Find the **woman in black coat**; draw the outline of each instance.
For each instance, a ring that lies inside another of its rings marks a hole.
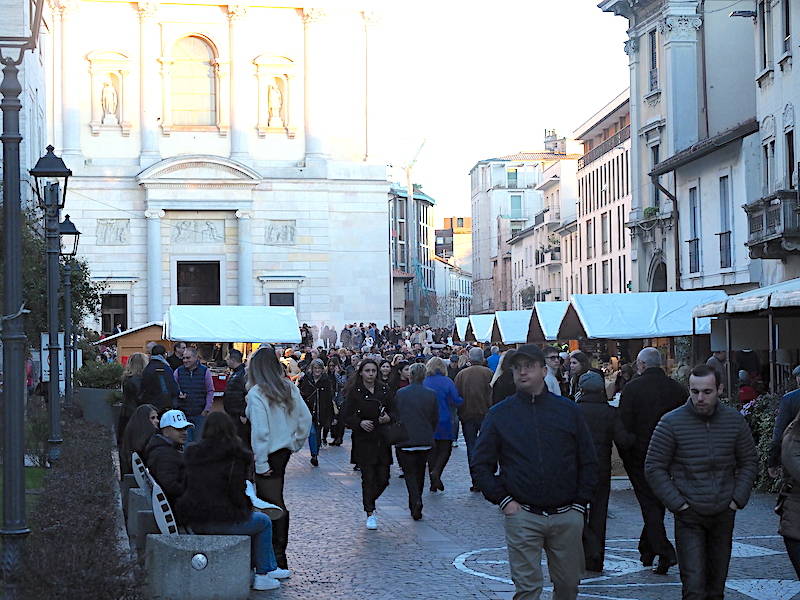
[[[581,376],[578,380],[579,393],[577,403],[584,416],[592,436],[598,460],[598,485],[591,501],[588,521],[584,527],[583,541],[586,569],[590,571],[602,572],[604,559],[607,513],[610,488],[612,441],[620,449],[625,449],[634,444],[635,437],[625,429],[615,407],[611,406],[607,400],[603,378],[592,370]]]
[[[310,462],[315,467],[319,465],[318,458],[319,450],[321,445],[327,445],[327,434],[324,439],[321,434],[329,429],[333,414],[333,384],[325,372],[325,366],[321,359],[314,359],[310,364],[309,369],[300,375],[298,382],[299,390],[312,415],[312,427],[309,437],[309,445],[311,456]]]
[[[246,535],[251,537],[251,559],[254,564],[256,573],[253,588],[257,590],[275,589],[281,586],[278,580],[289,577],[290,571],[278,568],[272,544],[272,525],[268,516],[259,512],[254,512],[245,491],[246,481],[253,468],[253,455],[244,448],[231,418],[223,412],[212,412],[205,422],[202,440],[186,447],[184,455],[187,482],[185,491],[177,501],[175,511],[179,522],[189,525],[197,535]]]
[[[351,462],[359,466],[362,477],[362,498],[364,510],[367,514],[366,528],[372,530],[377,529],[377,518],[375,514],[375,502],[389,484],[389,466],[393,463],[391,445],[386,443],[379,431],[379,426],[387,424],[396,419],[392,397],[389,387],[377,381],[379,364],[372,359],[364,359],[346,388],[346,401],[343,417],[345,424],[352,429],[352,439]]]
[[[490,385],[492,389],[492,406],[515,394],[516,388],[513,378],[513,374],[510,366],[516,353],[514,350],[508,350],[501,358],[500,362]]]

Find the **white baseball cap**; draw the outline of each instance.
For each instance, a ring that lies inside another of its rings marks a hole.
[[[179,410],[169,410],[163,414],[160,420],[160,428],[171,427],[177,429],[181,429],[189,427],[194,427],[193,423],[189,422],[184,413]]]

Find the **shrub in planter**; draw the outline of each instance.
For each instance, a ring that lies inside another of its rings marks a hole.
[[[120,388],[123,368],[119,363],[104,363],[93,361],[84,364],[75,374],[76,384],[80,387],[106,389],[116,389]]]
[[[777,394],[763,394],[742,407],[741,412],[750,426],[756,446],[759,463],[758,475],[755,484],[757,490],[767,492],[776,492],[780,482],[771,478],[767,472],[767,463],[769,456],[772,438],[777,412],[781,397]]]
[[[112,438],[109,430],[95,424],[68,418],[64,424],[64,441],[61,458],[46,474],[41,499],[31,517],[31,533],[25,545],[21,585],[22,597],[27,599],[58,598],[62,600],[139,600],[143,597],[137,584],[135,563],[127,551],[127,541],[118,539],[116,513],[118,509],[114,489],[116,482],[112,461]]]

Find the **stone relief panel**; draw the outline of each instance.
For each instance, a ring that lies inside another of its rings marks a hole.
[[[96,244],[99,246],[123,246],[129,244],[130,226],[130,219],[98,219],[96,233]]]
[[[296,220],[267,220],[265,223],[265,240],[267,244],[280,245],[294,245],[296,242]]]
[[[171,220],[171,241],[179,243],[192,243],[196,244],[215,243],[220,243],[225,241],[225,219],[185,220]]]

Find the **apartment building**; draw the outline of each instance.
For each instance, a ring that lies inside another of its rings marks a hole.
[[[447,259],[460,268],[469,271],[472,267],[472,217],[446,217],[443,221],[443,228],[435,231],[436,238],[435,251],[437,256]]]

